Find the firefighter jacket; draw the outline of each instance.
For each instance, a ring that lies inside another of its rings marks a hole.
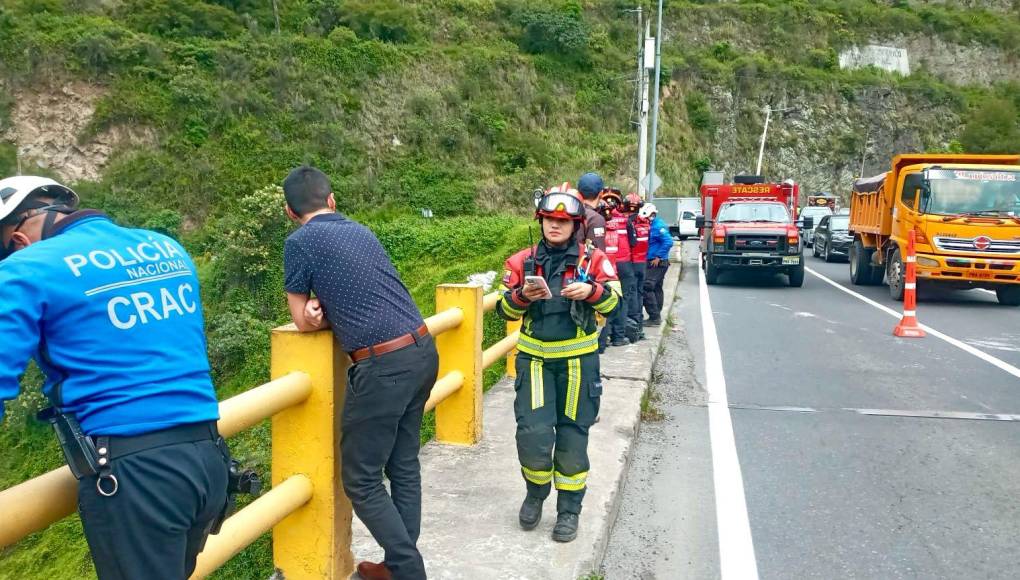
[[[630,216],[628,223],[628,228],[632,244],[631,251],[631,258],[634,263],[643,263],[647,261],[647,258],[651,225],[648,219],[641,217],[635,213]]]
[[[501,317],[508,320],[524,319],[517,349],[526,356],[545,359],[571,358],[598,351],[598,334],[595,312],[608,316],[619,305],[621,292],[614,266],[603,251],[573,243],[563,248],[548,247],[544,241],[533,248],[524,249],[510,257],[505,264],[506,270],[496,311]],[[552,293],[552,299],[529,301],[522,295],[526,275],[544,276]],[[561,296],[560,291],[572,281],[590,282],[595,289],[585,301],[572,301]]]
[[[623,213],[618,210],[613,210],[611,217],[606,223],[606,253],[610,258],[614,264],[621,262],[631,262],[631,245],[628,233],[628,214]]]

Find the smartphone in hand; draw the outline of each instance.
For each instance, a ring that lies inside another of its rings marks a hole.
[[[525,276],[525,284],[534,287],[540,287],[543,291],[543,295],[537,299],[547,299],[552,298],[552,293],[545,279],[541,276]]]

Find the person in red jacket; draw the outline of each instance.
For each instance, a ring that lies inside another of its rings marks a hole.
[[[627,337],[628,304],[631,296],[636,290],[631,258],[631,246],[627,228],[627,215],[621,211],[623,200],[619,189],[608,189],[602,195],[602,200],[606,205],[607,218],[606,227],[606,253],[615,265],[622,289],[623,306],[607,321],[606,336],[612,346],[626,346],[631,342]]]
[[[650,220],[640,216],[639,210],[645,203],[637,193],[629,193],[625,199],[623,209],[628,215],[628,236],[631,243],[631,262],[634,275],[634,291],[627,301],[627,314],[631,322],[628,326],[630,330],[630,336],[635,337],[639,340],[644,338],[642,305],[643,289],[646,275],[648,246],[650,230]]]
[[[523,320],[516,359],[517,382],[514,408],[517,421],[516,442],[527,493],[518,515],[521,528],[532,531],[541,521],[542,507],[553,486],[557,489],[557,521],[551,538],[565,543],[575,539],[590,464],[587,452],[588,434],[598,415],[601,391],[596,312],[607,316],[619,309],[620,299],[615,270],[607,256],[591,244],[573,241],[577,229],[584,226],[585,208],[577,191],[556,187],[539,199],[536,214],[542,229],[542,241],[511,256],[507,263],[496,311],[504,320]]]

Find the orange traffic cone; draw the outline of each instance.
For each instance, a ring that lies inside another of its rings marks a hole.
[[[916,265],[915,242],[915,231],[911,230],[908,237],[907,252],[905,259],[906,266],[904,290],[904,312],[901,321],[894,329],[893,334],[898,337],[919,338],[925,337],[926,333],[921,329],[916,316]]]

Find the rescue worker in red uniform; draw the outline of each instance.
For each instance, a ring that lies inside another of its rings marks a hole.
[[[541,521],[542,505],[554,486],[557,490],[557,519],[552,535],[553,540],[566,543],[575,539],[589,470],[588,434],[597,417],[602,390],[595,313],[609,315],[620,306],[619,288],[614,266],[604,253],[590,244],[582,245],[574,240],[576,229],[584,226],[585,210],[578,192],[554,187],[539,200],[536,213],[542,229],[542,241],[534,247],[524,249],[508,259],[497,311],[506,320],[524,320],[518,345],[515,409],[517,450],[527,494],[518,514],[521,528],[532,531]],[[526,280],[533,275],[543,278],[549,289]]]
[[[602,199],[606,205],[608,216],[606,222],[606,253],[612,261],[617,270],[618,278],[621,284],[623,305],[608,321],[606,329],[610,346],[626,346],[632,342],[628,336],[628,306],[636,289],[631,254],[631,245],[628,233],[628,216],[622,211],[623,199],[618,189],[608,189],[602,195]],[[637,337],[631,330],[630,335]]]
[[[628,214],[628,235],[631,246],[631,262],[635,280],[635,290],[632,295],[627,297],[627,314],[631,322],[628,324],[629,336],[635,337],[639,340],[644,339],[643,322],[643,289],[646,276],[648,244],[651,225],[648,219],[640,216],[639,210],[645,203],[637,193],[629,193],[625,199],[623,209]]]

